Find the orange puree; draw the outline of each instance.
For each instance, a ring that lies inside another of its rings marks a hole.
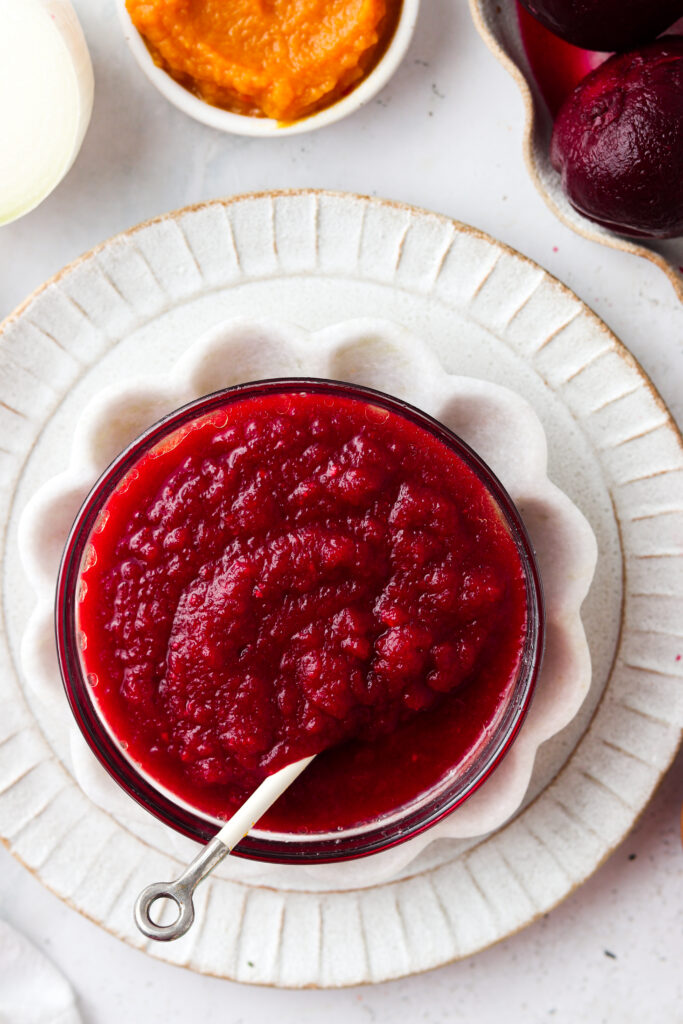
[[[208,103],[240,113],[268,117],[283,121],[294,121],[334,102],[359,82],[376,63],[393,33],[401,0],[126,0],[134,24],[144,38],[156,62],[182,84]]]

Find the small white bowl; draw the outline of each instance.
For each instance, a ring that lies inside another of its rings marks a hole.
[[[153,85],[176,107],[194,119],[216,129],[233,134],[262,137],[277,137],[312,131],[338,121],[359,109],[374,97],[387,83],[403,60],[412,38],[417,20],[420,0],[403,0],[400,15],[390,44],[372,71],[347,95],[318,112],[293,123],[283,124],[274,119],[236,114],[212,105],[197,97],[178,83],[165,71],[156,65],[142,37],[135,27],[126,6],[125,0],[116,0],[126,42],[140,67]]]

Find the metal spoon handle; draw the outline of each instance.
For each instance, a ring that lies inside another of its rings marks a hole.
[[[135,921],[139,930],[149,938],[161,941],[170,941],[180,937],[188,931],[194,920],[193,894],[196,887],[231,851],[270,807],[312,761],[314,757],[308,757],[289,765],[265,779],[218,833],[201,851],[177,880],[170,882],[155,883],[145,888],[140,894],[135,904]],[[173,923],[166,925],[157,924],[150,916],[151,907],[158,900],[164,898],[172,900],[178,908],[178,916]]]

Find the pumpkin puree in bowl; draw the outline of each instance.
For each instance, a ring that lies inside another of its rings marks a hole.
[[[393,35],[401,5],[400,0],[127,0],[128,12],[158,65],[184,86],[210,104],[241,114],[270,117],[282,122],[293,122],[335,102],[361,81],[377,63]]]

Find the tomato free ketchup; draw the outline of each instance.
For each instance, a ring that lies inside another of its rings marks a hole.
[[[326,832],[367,823],[413,801],[465,761],[491,727],[516,682],[528,622],[525,579],[518,548],[486,484],[448,443],[405,416],[353,395],[307,392],[300,384],[281,391],[231,399],[177,428],[138,459],[104,504],[89,540],[80,575],[77,614],[82,663],[96,706],[129,758],[166,789],[203,813],[226,819],[267,774],[307,754],[322,754],[260,822],[260,828],[295,833]]]

